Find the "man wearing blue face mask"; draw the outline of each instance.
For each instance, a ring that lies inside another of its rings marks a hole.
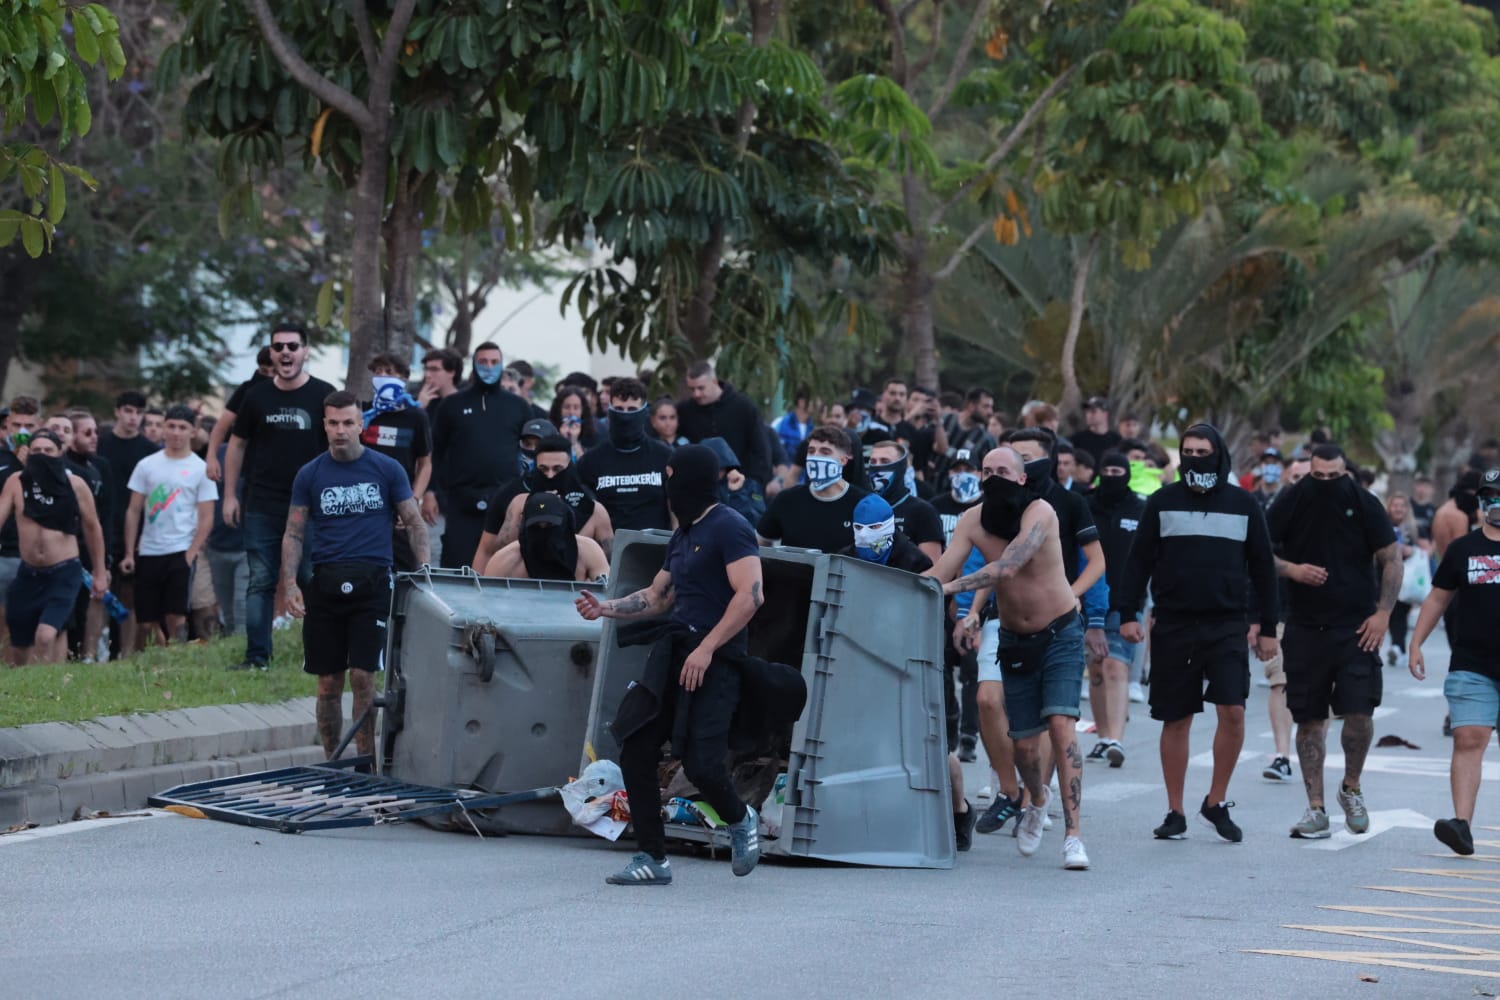
[[[475,558],[488,509],[498,488],[517,476],[520,433],[531,416],[530,406],[520,397],[499,386],[504,360],[497,344],[485,342],[474,353],[474,381],[449,397],[438,410],[432,426],[433,458],[438,471],[438,489],[446,499],[446,525],[442,550],[442,566],[453,568],[469,565]]]
[[[844,431],[831,427],[820,427],[809,433],[805,470],[807,483],[784,490],[775,497],[756,529],[763,545],[777,542],[789,546],[817,549],[826,552],[837,552],[853,544],[854,508],[869,492],[844,480],[844,469],[849,461],[852,448],[849,437]]]
[[[1254,481],[1252,494],[1261,505],[1263,512],[1268,512],[1280,491],[1284,466],[1282,457],[1279,451],[1273,448],[1268,448],[1261,457],[1259,463],[1254,471]]]
[[[432,470],[430,425],[426,413],[406,389],[411,367],[394,354],[383,353],[372,358],[368,365],[373,391],[371,408],[364,413],[365,426],[361,436],[362,443],[371,450],[385,455],[396,461],[406,474],[415,497],[424,496],[430,484]],[[404,529],[398,523],[393,536],[394,566],[399,571],[411,571],[418,568]]]

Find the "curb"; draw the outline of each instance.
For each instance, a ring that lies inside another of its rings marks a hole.
[[[321,762],[325,758],[316,737],[315,698],[308,697],[277,703],[209,706],[138,715],[102,717],[79,723],[41,723],[0,730],[0,831],[21,824],[47,825],[73,820],[80,811],[117,813],[145,807],[147,796],[174,785],[271,769]],[[344,715],[350,714],[352,698],[346,693]]]

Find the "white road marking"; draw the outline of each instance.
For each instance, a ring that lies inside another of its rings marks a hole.
[[[154,810],[145,815],[135,815],[84,820],[34,828],[0,836],[0,847],[41,839],[75,833],[79,833],[103,827],[119,825],[163,816],[171,814]]]
[[[1421,829],[1431,832],[1434,821],[1421,813],[1408,809],[1369,811],[1370,827],[1366,833],[1357,835],[1340,826],[1328,839],[1300,842],[1304,849],[1328,851],[1339,851],[1369,840],[1382,833],[1399,828]],[[1330,814],[1330,820],[1335,822],[1336,818]]]

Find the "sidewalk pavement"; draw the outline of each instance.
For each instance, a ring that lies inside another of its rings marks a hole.
[[[0,832],[19,825],[49,825],[103,812],[113,814],[143,808],[149,795],[175,785],[270,769],[322,762],[324,755],[316,737],[313,697],[270,704],[243,704],[201,707],[138,715],[102,717],[79,723],[41,723],[0,730]],[[345,696],[344,714],[351,713],[350,696]]]

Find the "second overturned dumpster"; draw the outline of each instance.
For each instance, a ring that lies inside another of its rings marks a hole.
[[[387,663],[386,709],[379,740],[385,773],[407,782],[500,793],[562,784],[576,772],[594,687],[600,623],[581,620],[573,603],[582,586],[559,582],[481,578],[468,571],[426,570],[398,577],[393,604]],[[484,833],[582,834],[556,799],[509,806],[490,814],[446,817],[458,829],[473,823]]]
[[[755,761],[737,761],[736,782],[744,797],[780,827],[775,839],[762,839],[762,854],[878,866],[950,868],[956,857],[946,756],[941,588],[933,581],[852,558],[805,550],[762,548],[765,602],[749,627],[749,653],[800,668],[808,689],[807,705],[788,738]],[[599,756],[612,757],[619,749],[608,729],[628,685],[642,676],[649,646],[617,647],[614,622],[605,621],[586,735]],[[609,594],[616,598],[646,587],[661,569],[669,536],[666,532],[626,532],[615,535]],[[668,822],[668,836],[709,843],[715,834],[699,821]]]

